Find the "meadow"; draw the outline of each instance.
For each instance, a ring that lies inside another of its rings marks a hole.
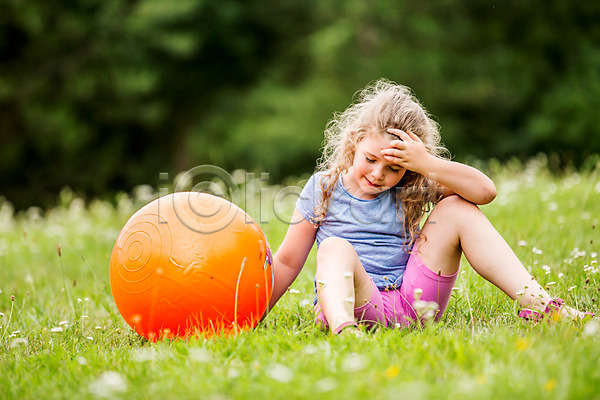
[[[335,337],[315,327],[312,314],[314,252],[294,285],[258,327],[232,337],[192,338],[150,344],[137,336],[122,319],[112,299],[108,277],[109,258],[116,238],[124,223],[140,206],[157,197],[152,187],[139,187],[130,194],[121,194],[112,202],[97,200],[86,203],[66,189],[61,192],[58,205],[46,211],[34,208],[16,214],[8,202],[0,200],[0,399],[75,399],[98,398],[149,399],[294,399],[317,398],[339,399],[390,398],[427,399],[441,398],[480,399],[600,399],[600,319],[533,324],[517,318],[518,305],[477,275],[464,260],[446,315],[437,323],[402,330],[380,329],[361,338],[351,336]],[[515,161],[502,165],[493,162],[483,165],[497,184],[498,198],[482,209],[528,268],[553,295],[582,310],[599,312],[600,280],[598,261],[600,193],[600,162],[559,176],[549,173],[544,156],[523,164]],[[260,221],[274,251],[286,232],[286,224],[272,215],[261,215],[252,200],[247,202],[247,211]],[[274,195],[282,187],[272,186],[255,193]],[[280,205],[289,212],[294,203],[288,199]]]

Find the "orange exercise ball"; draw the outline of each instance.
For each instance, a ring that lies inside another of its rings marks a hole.
[[[196,192],[181,192],[164,196],[143,207],[130,218],[118,236],[110,260],[110,284],[114,300],[125,321],[139,334],[152,341],[179,336],[197,335],[204,336],[234,332],[256,326],[267,307],[272,293],[273,281],[271,252],[266,237],[256,222],[241,209],[229,201],[209,194]]]

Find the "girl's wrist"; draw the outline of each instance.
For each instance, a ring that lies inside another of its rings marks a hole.
[[[416,172],[427,177],[431,175],[435,175],[436,167],[436,165],[439,160],[438,158],[428,153],[426,153],[426,155],[425,159],[421,164],[420,168],[413,170]]]

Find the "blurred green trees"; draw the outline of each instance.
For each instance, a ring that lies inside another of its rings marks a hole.
[[[274,181],[311,171],[319,154],[323,128],[333,112],[345,109],[357,89],[382,76],[412,87],[423,103],[439,119],[445,143],[458,158],[528,156],[541,151],[558,154],[564,162],[578,162],[600,149],[600,29],[600,3],[580,0],[508,1],[495,4],[473,0],[439,0],[434,2],[333,0],[279,1],[231,0],[0,0],[0,192],[19,208],[35,204],[50,204],[64,185],[86,194],[103,196],[142,183],[157,184],[159,172],[176,173],[199,164],[212,163],[229,170],[240,168],[269,172]]]

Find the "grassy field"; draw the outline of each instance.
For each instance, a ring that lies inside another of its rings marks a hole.
[[[312,254],[298,280],[265,321],[254,330],[231,337],[178,340],[150,345],[130,330],[114,306],[108,281],[108,266],[112,246],[122,226],[136,209],[156,196],[147,188],[140,188],[132,196],[120,195],[115,206],[98,200],[86,206],[68,191],[61,193],[60,206],[43,213],[35,208],[15,215],[9,204],[0,201],[0,399],[58,399],[101,398],[152,399],[156,398],[199,399],[327,398],[332,399],[398,398],[419,399],[450,398],[498,399],[505,398],[600,399],[600,323],[596,320],[581,322],[560,321],[550,324],[529,324],[516,317],[517,304],[475,274],[465,261],[444,319],[422,329],[380,330],[363,338],[334,337],[314,327],[312,311],[314,258]],[[482,208],[533,274],[554,295],[583,310],[599,312],[600,280],[598,261],[600,194],[600,165],[583,173],[568,173],[558,178],[549,174],[541,157],[524,166],[514,163],[500,167],[491,163],[489,167],[498,188],[498,199]],[[264,218],[262,227],[275,251],[282,239],[287,227],[275,218]],[[247,208],[254,217],[256,210]]]

